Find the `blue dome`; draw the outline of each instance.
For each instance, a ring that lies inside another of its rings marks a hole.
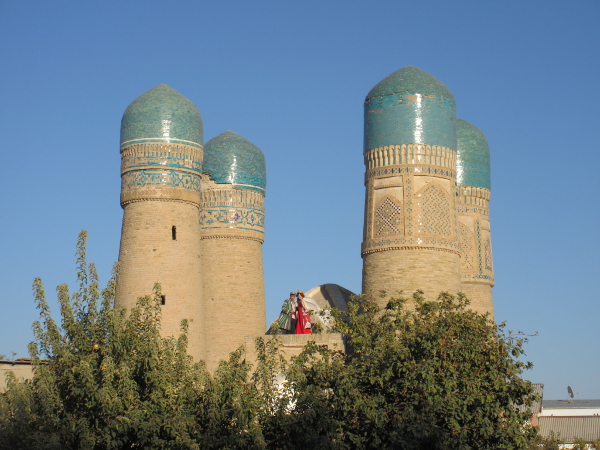
[[[265,192],[266,186],[266,168],[264,155],[258,147],[239,135],[232,131],[226,131],[206,142],[204,149],[204,172],[209,173],[212,179],[219,183],[230,183],[239,188],[251,189]]]
[[[436,78],[424,71],[413,66],[406,66],[396,71],[378,83],[368,94],[365,101],[365,114],[364,151],[384,146],[406,144],[421,144],[441,146],[456,149],[455,99],[447,87]]]
[[[461,119],[457,119],[457,183],[461,186],[472,186],[491,189],[490,166],[490,153],[488,141],[483,132],[469,122]]]
[[[203,142],[203,125],[200,113],[194,104],[181,94],[167,85],[161,84],[140,96],[131,103],[124,112],[121,124],[121,146],[144,142],[180,143],[200,147]]]
[[[366,100],[378,97],[395,94],[420,94],[424,96],[432,95],[438,97],[443,97],[454,102],[454,97],[450,90],[440,81],[436,78],[428,73],[414,66],[406,66],[389,75],[374,86],[368,94]]]

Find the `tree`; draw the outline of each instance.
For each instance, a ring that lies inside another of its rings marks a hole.
[[[35,342],[29,348],[34,366],[34,378],[31,382],[18,383],[14,376],[8,375],[8,390],[0,395],[0,449],[117,449],[146,448],[159,449],[264,448],[260,418],[267,390],[260,392],[256,389],[273,376],[268,370],[279,370],[276,365],[261,363],[252,380],[241,349],[231,354],[229,361],[223,361],[214,375],[209,374],[202,363],[194,363],[187,353],[187,321],[182,321],[181,335],[177,338],[160,338],[160,286],[155,286],[154,296],[138,298],[137,306],[128,313],[113,306],[118,273],[116,267],[106,289],[100,290],[94,264],[87,264],[85,250],[87,232],[79,234],[77,249],[77,276],[80,288],[71,297],[67,285],[57,287],[62,322],[58,324],[52,319],[41,280],[35,279],[34,292],[41,319],[34,323]],[[262,355],[272,355],[277,349],[275,344],[264,344]]]
[[[325,448],[466,449],[526,449],[535,438],[536,430],[526,424],[531,412],[520,412],[515,405],[528,404],[533,400],[531,384],[521,379],[520,374],[532,364],[519,361],[525,340],[524,336],[504,333],[504,325],[495,326],[487,316],[468,310],[468,300],[462,295],[441,294],[437,302],[425,301],[419,291],[413,297],[414,311],[405,307],[406,300],[393,298],[382,312],[369,297],[362,296],[349,306],[349,312],[345,320],[340,320],[341,313],[337,312],[336,329],[347,337],[351,349],[346,353],[309,345],[291,367],[288,377],[295,407],[285,428],[285,447]]]
[[[66,284],[57,287],[61,323],[53,321],[41,280],[34,280],[34,293],[41,320],[33,324],[35,340],[29,348],[34,367],[34,380],[21,383],[9,374],[7,391],[0,394],[0,449],[266,449],[343,449],[358,448],[437,449],[525,449],[534,442],[535,430],[526,424],[529,412],[520,413],[516,405],[533,401],[531,385],[519,376],[530,364],[519,361],[525,338],[505,332],[485,316],[469,311],[466,298],[442,294],[437,302],[425,302],[419,293],[414,294],[415,310],[407,309],[403,299],[392,299],[382,312],[369,297],[357,297],[347,314],[335,310],[335,329],[345,335],[349,344],[347,353],[310,344],[288,365],[280,352],[278,338],[256,340],[258,359],[253,368],[246,361],[241,347],[212,374],[187,354],[187,322],[182,320],[180,337],[161,338],[161,293],[158,284],[152,296],[141,297],[131,312],[113,307],[119,267],[115,267],[106,288],[101,290],[94,265],[87,263],[85,251],[87,233],[81,232],[76,250],[78,289],[72,296]],[[276,382],[283,375],[287,380],[282,386]]]

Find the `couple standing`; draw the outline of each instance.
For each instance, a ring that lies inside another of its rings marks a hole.
[[[311,322],[309,313],[306,311],[304,301],[304,292],[299,290],[298,292],[290,292],[290,297],[284,301],[280,315],[276,321],[284,334],[311,334]]]

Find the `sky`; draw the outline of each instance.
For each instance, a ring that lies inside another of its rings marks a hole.
[[[66,282],[75,287],[75,244],[79,230],[89,230],[88,258],[96,264],[104,284],[118,255],[121,226],[119,133],[121,116],[130,102],[156,85],[166,83],[194,102],[203,116],[205,141],[230,129],[262,148],[267,161],[266,234],[263,248],[268,323],[275,319],[288,292],[333,282],[360,293],[362,262],[360,255],[364,209],[363,98],[376,83],[402,66],[414,65],[437,77],[455,94],[458,115],[484,131],[490,144],[492,179],[491,221],[496,285],[493,290],[496,320],[507,322],[507,329],[530,334],[526,358],[535,364],[523,377],[545,384],[545,399],[566,399],[568,384],[583,398],[600,398],[600,269],[599,206],[600,50],[600,2],[594,0],[554,1],[314,1],[154,1],[0,1],[0,123],[3,184],[0,195],[3,214],[0,227],[0,354],[27,358],[27,344],[32,340],[31,323],[38,318],[31,291],[33,277],[41,277],[56,316],[55,286]]]

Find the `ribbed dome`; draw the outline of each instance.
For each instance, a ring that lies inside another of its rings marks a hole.
[[[201,146],[203,142],[203,125],[201,115],[197,108],[191,101],[175,90],[165,84],[160,84],[140,96],[131,103],[124,112],[121,124],[121,146],[142,142],[162,142],[181,143],[190,145]]]
[[[394,94],[406,94],[410,95],[415,94],[440,96],[452,101],[455,101],[454,97],[450,90],[440,81],[428,73],[414,66],[406,66],[389,75],[374,86],[368,94],[366,100],[376,97],[384,96]]]
[[[212,179],[219,183],[232,183],[235,187],[265,191],[266,186],[266,168],[264,155],[260,149],[249,141],[232,131],[226,131],[206,142],[204,149],[204,171],[210,174]]]
[[[457,131],[457,184],[463,186],[472,186],[491,189],[490,168],[490,153],[488,141],[482,131],[470,123],[462,119],[457,119],[456,123]]]

